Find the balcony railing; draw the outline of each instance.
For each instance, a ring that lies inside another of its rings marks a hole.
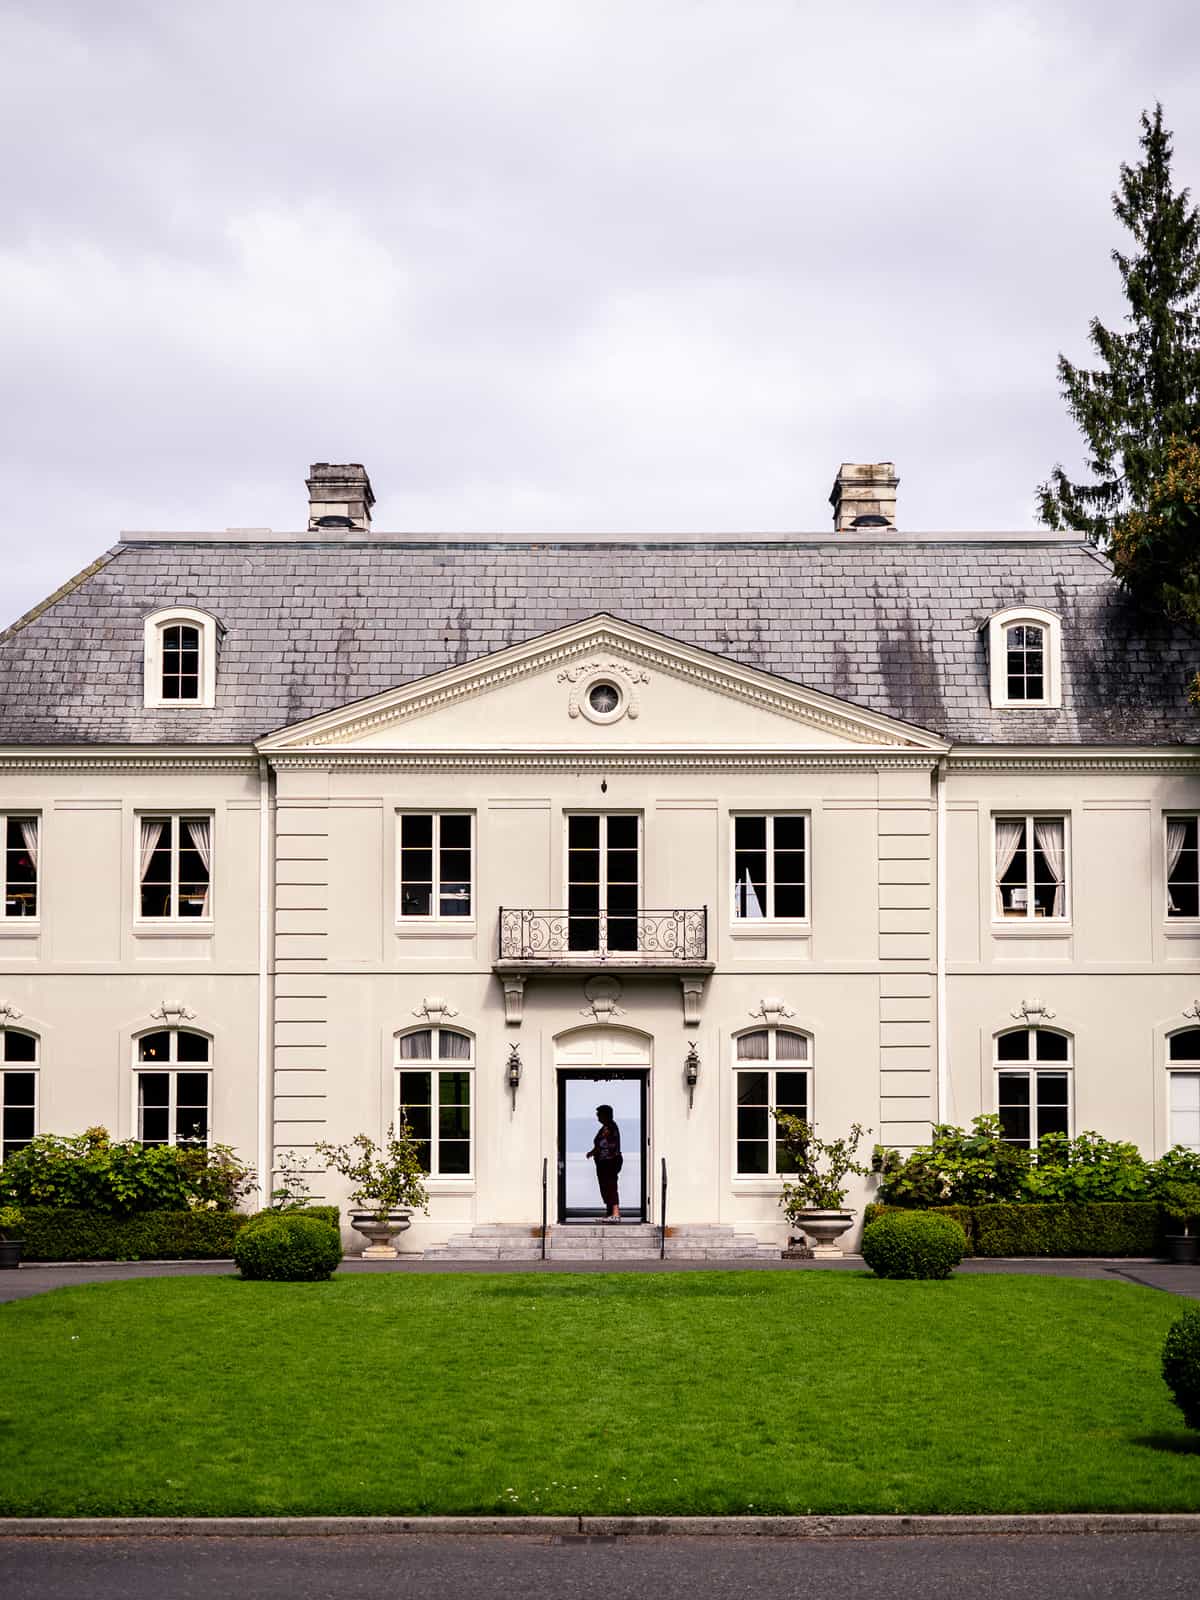
[[[633,912],[581,912],[501,907],[499,922],[499,957],[501,961],[539,962],[592,961],[650,965],[657,963],[705,962],[707,958],[707,908],[652,910]]]

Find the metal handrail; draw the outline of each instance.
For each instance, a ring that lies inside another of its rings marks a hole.
[[[660,1260],[665,1259],[666,1230],[668,1185],[667,1166],[664,1156],[661,1161],[661,1194],[660,1217]]]
[[[707,907],[654,909],[644,908],[629,912],[581,911],[564,908],[515,908],[499,907],[498,946],[499,960],[555,960],[575,955],[601,961],[614,958],[656,957],[672,961],[703,961],[707,959]]]
[[[541,1259],[546,1260],[548,1204],[548,1158],[544,1157],[542,1168],[542,1210],[541,1233]]]

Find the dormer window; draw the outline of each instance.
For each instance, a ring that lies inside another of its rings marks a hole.
[[[211,708],[215,702],[217,620],[206,613],[186,608],[175,608],[155,613],[146,619],[144,637],[144,705],[149,708]]]
[[[1061,626],[1059,618],[1052,613],[1035,608],[1011,608],[990,617],[988,627],[991,703],[993,707],[1018,709],[1053,708],[1061,706]]]

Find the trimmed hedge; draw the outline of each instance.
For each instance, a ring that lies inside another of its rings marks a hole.
[[[339,1231],[323,1220],[298,1212],[284,1213],[261,1213],[240,1231],[234,1245],[235,1259],[242,1277],[249,1280],[284,1282],[327,1281],[343,1258]]]
[[[223,1259],[233,1257],[235,1239],[250,1218],[239,1212],[203,1210],[151,1211],[127,1218],[75,1208],[23,1206],[21,1235],[25,1240],[24,1259],[30,1262],[78,1261],[85,1260]],[[302,1212],[338,1228],[340,1219],[338,1207],[313,1205]]]
[[[866,1206],[864,1214],[866,1224],[898,1210],[919,1209],[954,1219],[963,1227],[968,1243],[967,1254],[983,1257],[1033,1256],[1050,1257],[1090,1257],[1153,1256],[1162,1253],[1162,1212],[1157,1204],[1145,1202],[1034,1203],[1005,1201],[968,1207],[902,1208],[876,1203]]]

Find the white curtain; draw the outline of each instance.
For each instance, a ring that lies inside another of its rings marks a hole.
[[[204,897],[203,912],[207,915],[211,874],[211,837],[212,823],[209,817],[187,819],[186,823],[191,844],[193,848],[202,861],[205,871]]]
[[[20,820],[21,833],[25,851],[29,855],[35,874],[38,867],[38,851],[39,839],[38,822],[36,818],[29,818]]]
[[[144,883],[153,855],[161,840],[164,824],[162,820],[143,817],[141,821],[140,846],[140,881]]]
[[[1170,901],[1169,887],[1172,876],[1186,843],[1188,828],[1187,820],[1180,818],[1167,818],[1167,869],[1168,897]],[[1171,908],[1174,909],[1174,902],[1170,900]]]
[[[1052,912],[1053,917],[1062,917],[1065,911],[1065,825],[1063,819],[1036,819],[1034,826],[1036,844],[1044,859],[1055,887]]]
[[[778,1030],[776,1034],[776,1060],[802,1060],[807,1058],[807,1040],[804,1036],[785,1030]]]
[[[431,1033],[428,1029],[402,1035],[399,1041],[399,1056],[401,1060],[431,1060]]]
[[[455,1031],[442,1029],[439,1034],[439,1059],[468,1061],[471,1056],[471,1041],[469,1037]]]
[[[744,870],[743,877],[737,888],[738,915],[744,918],[761,919],[765,917],[765,911],[750,877],[749,868]]]
[[[757,1031],[739,1036],[737,1040],[737,1059],[742,1060],[767,1060],[769,1051],[769,1043],[767,1031]]]
[[[996,909],[1001,916],[1004,912],[1002,881],[1024,839],[1024,822],[1020,819],[1001,819],[996,820],[995,834],[996,840]]]

